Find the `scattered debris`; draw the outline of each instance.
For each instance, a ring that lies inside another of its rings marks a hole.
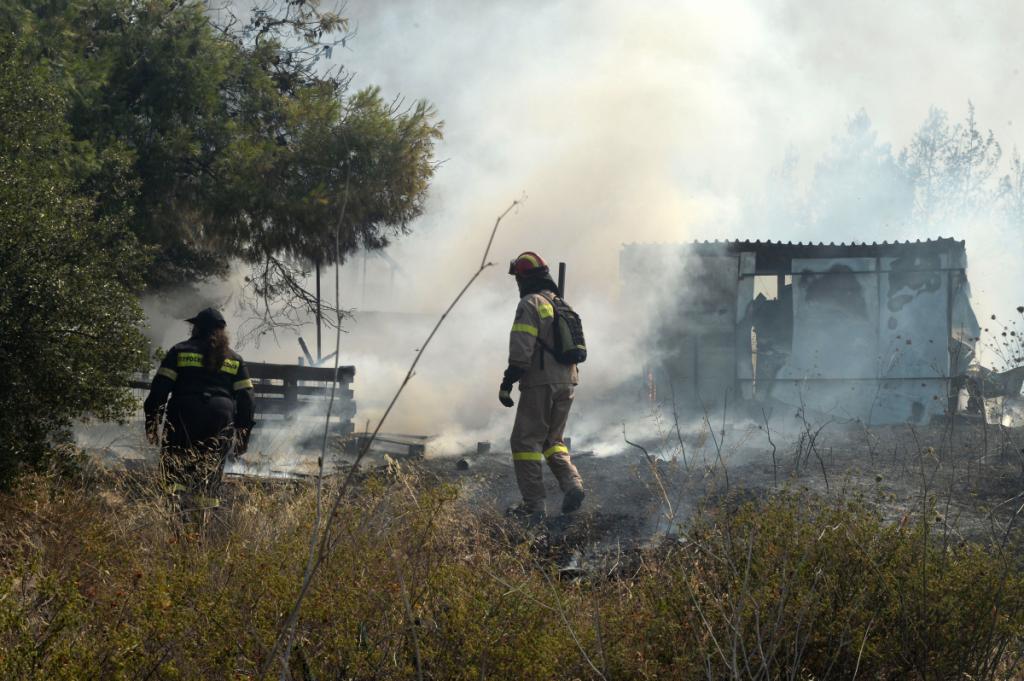
[[[379,433],[373,440],[368,451],[369,454],[386,454],[395,458],[416,459],[423,459],[426,453],[426,446],[433,436],[428,436],[401,434],[391,434]],[[358,433],[349,441],[349,453],[355,454],[361,451],[370,435],[369,433]]]

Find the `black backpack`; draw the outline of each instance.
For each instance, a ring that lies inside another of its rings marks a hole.
[[[541,342],[544,349],[551,353],[558,362],[565,365],[579,364],[585,362],[587,356],[587,352],[581,318],[568,303],[558,296],[554,296],[550,301],[554,311],[553,325],[554,337],[554,347],[550,348]]]

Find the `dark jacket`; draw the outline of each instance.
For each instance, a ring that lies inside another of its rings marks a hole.
[[[166,406],[169,422],[176,431],[192,442],[214,436],[233,424],[243,435],[243,446],[254,423],[253,385],[241,356],[230,348],[218,371],[212,372],[203,366],[204,349],[200,339],[193,338],[173,346],[164,358],[152,382],[150,393],[144,404],[147,428],[157,427]]]

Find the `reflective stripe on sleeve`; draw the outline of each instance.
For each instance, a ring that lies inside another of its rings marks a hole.
[[[552,304],[540,303],[537,307],[539,314],[541,319],[554,317],[554,312]]]
[[[198,353],[186,352],[179,352],[177,358],[177,368],[188,367],[203,367],[202,355]]]
[[[234,382],[232,388],[235,391],[246,389],[252,389],[253,385],[252,380],[248,378],[242,380]]]
[[[569,454],[569,449],[563,444],[556,444],[543,452],[544,458],[549,458],[557,453],[562,453]]]
[[[241,363],[237,360],[229,358],[225,358],[221,366],[220,371],[233,375],[237,374]]]
[[[514,461],[535,461],[539,462],[544,460],[544,455],[540,452],[517,452],[512,455]]]
[[[513,333],[517,332],[526,333],[537,338],[538,334],[538,329],[534,326],[527,324],[517,323],[512,325],[512,331]]]
[[[168,378],[173,381],[176,381],[177,376],[177,372],[172,369],[168,367],[160,367],[157,372],[157,375],[162,376]]]

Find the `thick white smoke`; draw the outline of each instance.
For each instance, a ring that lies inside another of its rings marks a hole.
[[[379,84],[385,93],[432,100],[446,124],[427,214],[387,252],[393,263],[357,257],[343,268],[342,306],[360,309],[342,340],[342,362],[355,364],[359,421],[376,420],[432,323],[477,264],[494,217],[524,192],[529,199],[502,224],[491,255],[494,262],[435,340],[387,429],[444,435],[448,449],[471,449],[479,438],[503,446],[512,418],[495,400],[517,293],[505,266],[521,250],[536,250],[551,263],[569,263],[568,298],[584,316],[593,359],[584,366],[576,423],[591,420],[614,430],[616,417],[587,399],[637,376],[642,359],[634,350],[636,328],[627,322],[632,292],[619,290],[618,256],[622,243],[724,238],[836,241],[956,237],[966,239],[978,316],[1015,307],[1021,249],[992,223],[952,224],[937,234],[869,218],[878,207],[850,201],[853,214],[835,225],[801,225],[759,210],[777,189],[768,182],[789,154],[796,187],[811,186],[816,165],[856,111],[866,109],[880,142],[903,148],[934,105],[960,120],[972,100],[982,128],[992,128],[1008,156],[1017,139],[1014,120],[1024,97],[1018,65],[1024,6],[1001,2],[939,4],[921,0],[905,3],[697,2],[464,2],[457,0],[375,2],[352,0],[345,7],[358,35],[333,56],[356,74],[354,86]],[[300,353],[292,335],[283,332],[281,348],[269,343],[245,351],[254,358],[292,362]]]

